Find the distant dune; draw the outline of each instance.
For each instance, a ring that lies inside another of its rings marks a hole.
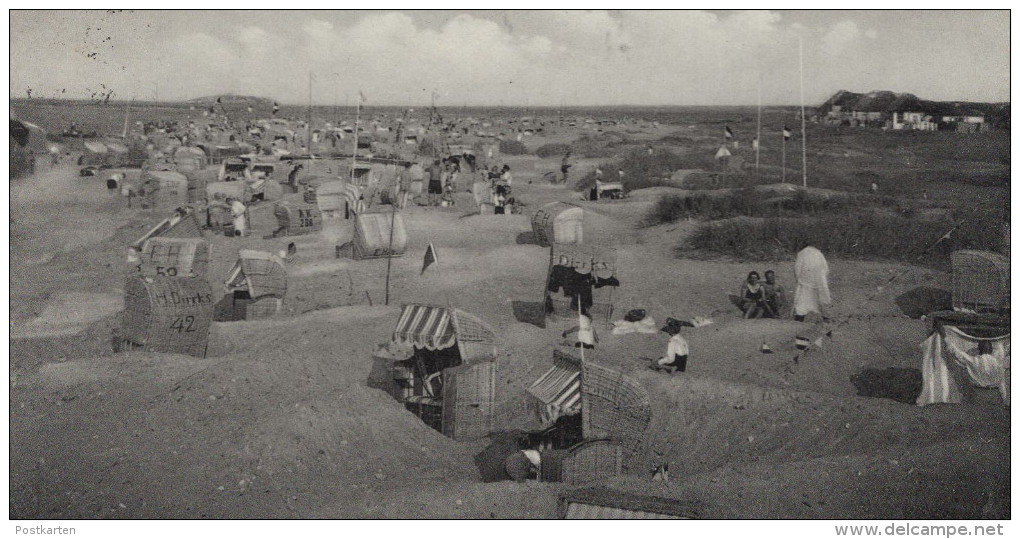
[[[818,110],[820,114],[826,114],[835,106],[841,106],[843,110],[853,110],[863,112],[922,112],[931,114],[950,115],[983,115],[994,124],[1008,122],[1010,114],[1010,103],[946,102],[925,100],[909,93],[900,93],[884,90],[865,93],[857,93],[840,90],[821,105]]]

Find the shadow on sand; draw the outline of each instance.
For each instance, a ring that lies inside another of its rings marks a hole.
[[[519,322],[531,324],[541,328],[546,327],[544,302],[539,301],[535,302],[512,300],[512,307],[514,316]]]
[[[527,244],[532,244],[539,245],[539,243],[534,232],[523,232],[518,234],[516,238],[516,244],[520,245]]]

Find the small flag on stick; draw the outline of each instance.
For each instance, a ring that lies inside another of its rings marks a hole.
[[[273,115],[275,115],[279,112],[280,108],[277,102],[274,102],[272,112]]]
[[[785,125],[783,128],[783,134],[784,140],[788,140],[790,139],[792,135],[788,128]]]
[[[733,138],[733,133],[729,127],[730,126],[726,126],[725,129],[725,138],[728,140]]]
[[[758,150],[759,148],[759,143],[757,138],[754,138],[752,143],[752,147],[754,150]]]
[[[429,242],[424,256],[423,265],[421,272],[421,274],[424,274],[425,270],[431,265],[438,262],[437,256],[433,243]]]
[[[360,101],[363,103],[367,102],[367,99],[362,91],[359,88],[359,93]]]

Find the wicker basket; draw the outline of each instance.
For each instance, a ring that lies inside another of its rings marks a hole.
[[[187,177],[183,174],[171,171],[154,171],[148,173],[154,183],[158,183],[158,187],[153,191],[153,207],[161,209],[170,209],[180,207],[186,205],[189,201],[188,188],[189,190],[189,183]]]
[[[486,323],[474,315],[458,309],[451,309],[452,321],[457,338],[457,343],[461,357],[465,361],[495,358],[498,354],[495,333]]]
[[[697,519],[701,510],[701,503],[696,501],[671,499],[613,490],[602,487],[587,487],[560,496],[558,507],[561,518],[568,519],[601,520],[608,519]]]
[[[631,459],[636,457],[644,441],[646,431],[651,419],[651,407],[647,391],[635,380],[621,373],[586,360],[582,366],[581,387],[582,397],[582,428],[583,436],[585,440],[611,438],[620,441],[624,449],[624,456],[626,467],[630,468]]]
[[[953,288],[952,301],[954,310],[961,310],[979,313],[990,313],[1007,314],[1010,309],[1010,260],[1002,255],[988,251],[961,250],[952,253],[953,278]]]
[[[148,351],[189,354],[198,357],[204,357],[208,340],[208,334],[214,311],[211,288],[205,280],[200,278],[179,278],[134,276],[128,279],[125,288],[125,307],[120,334],[133,346],[128,348],[141,348]]]
[[[622,444],[615,440],[587,440],[570,448],[569,455],[560,462],[559,481],[571,484],[580,484],[603,480],[621,475],[623,471],[623,457],[624,449]]]
[[[578,244],[583,243],[583,209],[577,206],[561,202],[552,202],[538,209],[532,217],[531,222],[534,235],[538,244],[544,246],[549,246],[555,243],[564,244]]]
[[[278,256],[266,252],[250,250],[240,250],[238,255],[239,259],[228,275],[225,285],[227,291],[247,291],[252,299],[257,299],[265,296],[284,297],[287,289],[287,273],[283,262]]]
[[[141,263],[138,267],[138,271],[145,276],[189,277],[206,277],[209,260],[209,245],[205,240],[198,238],[176,238],[156,237],[145,240],[140,253]]]
[[[402,216],[399,212],[388,213],[374,213],[360,214],[355,217],[354,236],[352,254],[353,258],[359,260],[393,256],[403,256],[407,246],[407,234]]]
[[[273,318],[281,312],[283,299],[275,296],[263,296],[255,299],[248,300],[245,306],[244,320],[261,320]]]
[[[316,206],[310,204],[286,202],[279,202],[274,207],[274,215],[277,219],[278,229],[275,235],[280,236],[300,235],[314,233],[322,230],[322,213]]]
[[[489,435],[492,430],[496,364],[493,360],[474,364],[444,369],[443,374],[443,434],[457,440],[479,439]]]

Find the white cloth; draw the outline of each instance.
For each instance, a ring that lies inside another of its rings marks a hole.
[[[678,333],[670,338],[665,356],[657,361],[659,365],[673,364],[676,356],[685,356],[689,354],[689,348],[687,340]]]
[[[528,458],[529,462],[536,467],[540,465],[541,460],[539,451],[531,449],[526,449],[521,452]]]
[[[641,320],[636,322],[631,322],[624,320],[619,320],[612,322],[613,328],[612,333],[615,335],[620,335],[632,333],[640,333],[653,334],[659,331],[658,326],[652,317],[648,316]]]
[[[579,318],[578,341],[584,344],[590,345],[594,345],[596,342],[590,318],[582,315]]]
[[[922,390],[917,400],[918,406],[936,403],[960,403],[962,398],[957,379],[949,368],[954,367],[965,370],[972,384],[982,387],[998,387],[1004,403],[1010,406],[1010,335],[994,339],[980,339],[970,336],[951,326],[945,326],[945,339],[936,330],[920,346],[922,353]],[[992,354],[979,354],[977,350],[979,340],[990,341]]]
[[[246,207],[240,201],[234,200],[231,205],[231,214],[233,218],[233,223],[235,231],[239,231],[243,236],[246,231]]]
[[[832,303],[827,281],[828,266],[823,254],[816,248],[809,246],[803,249],[798,253],[795,264],[795,274],[797,282],[794,299],[794,315],[805,315],[811,312],[821,312],[821,306]]]

